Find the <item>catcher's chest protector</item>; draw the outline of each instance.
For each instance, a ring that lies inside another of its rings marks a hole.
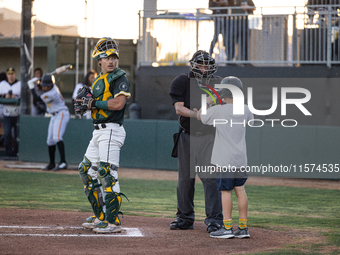
[[[105,101],[109,100],[109,99],[113,98],[113,96],[110,90],[110,84],[114,85],[114,81],[125,74],[125,73],[122,69],[118,68],[116,70],[110,73],[100,75],[97,78],[93,83],[92,88],[93,95],[96,100]],[[100,109],[95,109],[93,110],[92,111],[92,118],[95,119],[104,119],[108,117],[112,111]]]

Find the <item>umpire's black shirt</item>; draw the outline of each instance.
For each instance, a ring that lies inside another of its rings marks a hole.
[[[184,102],[184,106],[191,110],[195,108],[198,110],[201,108],[201,95],[206,93],[200,89],[194,76],[192,72],[186,74],[182,74],[178,76],[172,81],[170,89],[170,95],[172,99],[172,103],[174,104],[177,102]],[[204,134],[210,133],[214,133],[214,129],[213,126],[205,125],[200,121],[194,118],[180,116],[179,120],[180,124],[185,130],[191,134],[195,134],[198,132]],[[210,90],[206,86],[205,89]]]

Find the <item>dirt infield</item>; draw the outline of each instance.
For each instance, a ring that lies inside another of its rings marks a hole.
[[[134,216],[125,216],[122,220],[123,233],[106,235],[96,234],[90,230],[82,229],[81,225],[90,214],[86,213],[47,210],[7,209],[0,209],[0,254],[126,254],[245,254],[284,248],[286,244],[297,245],[307,243],[320,243],[325,242],[325,237],[311,231],[276,228],[270,229],[250,228],[251,239],[211,239],[203,222],[195,222],[193,230],[168,230],[171,219]],[[249,179],[248,185],[299,186],[318,188],[328,188],[339,189],[339,181],[321,181],[307,180],[301,184],[288,179],[264,178],[253,177]],[[120,177],[127,178],[160,179],[177,180],[177,173],[172,171],[163,171],[128,169],[120,169]],[[0,162],[0,168],[5,170],[7,166],[13,170],[42,171],[37,167],[25,167],[25,163],[15,162]],[[56,172],[56,174],[79,174],[75,169]],[[22,167],[12,167],[16,164],[22,164]]]
[[[193,230],[169,230],[170,219],[132,216],[124,216],[123,223],[123,232],[107,236],[100,234],[95,234],[90,230],[80,228],[84,219],[89,216],[89,213],[54,211],[47,211],[19,209],[0,209],[1,220],[0,227],[0,254],[109,254],[129,254],[233,254],[266,251],[276,248],[281,248],[286,244],[297,244],[306,241],[310,242],[311,238],[320,241],[318,237],[306,232],[294,231],[277,231],[254,228],[250,229],[251,239],[211,239],[203,222],[196,222]],[[126,236],[127,228],[137,228],[143,236]]]

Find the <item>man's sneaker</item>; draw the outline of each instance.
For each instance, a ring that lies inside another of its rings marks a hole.
[[[65,162],[61,162],[58,166],[53,169],[53,171],[55,171],[63,169],[67,169],[67,163]]]
[[[210,233],[210,237],[215,238],[228,238],[226,239],[232,238],[234,237],[233,228],[232,228],[229,230],[227,230],[223,227],[218,230]]]
[[[87,229],[93,229],[97,227],[95,226],[101,222],[98,218],[94,217],[96,216],[91,216],[85,220],[87,221],[81,225],[83,226],[83,227]]]
[[[235,231],[234,235],[235,237],[240,238],[250,238],[250,237],[249,233],[248,228],[241,229],[239,228]]]
[[[116,226],[118,225],[111,224],[106,221],[102,221],[95,226],[97,227],[93,229],[94,232],[99,233],[118,233],[122,231],[121,225]]]
[[[170,230],[180,230],[193,229],[193,223],[188,223],[188,222],[177,219],[172,222],[171,222],[170,226]]]

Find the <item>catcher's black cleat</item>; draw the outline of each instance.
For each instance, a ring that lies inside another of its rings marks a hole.
[[[220,229],[221,227],[222,226],[218,223],[216,222],[212,222],[208,224],[207,228],[207,232],[209,233],[214,232]]]
[[[55,168],[55,164],[51,164],[50,162],[50,164],[43,168],[43,170],[51,170]]]
[[[170,230],[182,230],[193,229],[193,223],[189,223],[185,221],[182,221],[178,219],[177,219],[172,222],[171,222],[170,226]]]

